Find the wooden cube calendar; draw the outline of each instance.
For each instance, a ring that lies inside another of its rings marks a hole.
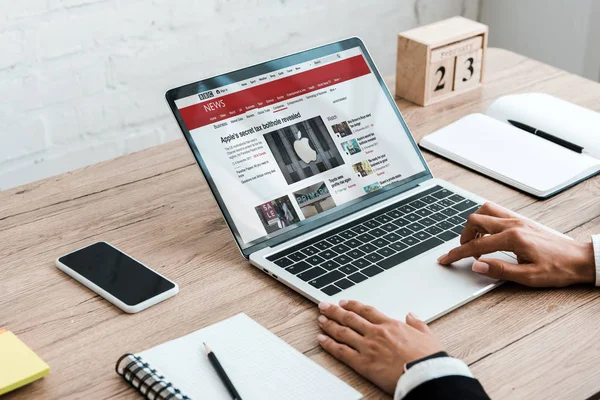
[[[479,87],[483,78],[484,59],[487,46],[488,26],[462,17],[455,17],[417,28],[398,34],[398,45],[396,75],[396,98],[403,98],[423,106],[446,99],[460,93]]]

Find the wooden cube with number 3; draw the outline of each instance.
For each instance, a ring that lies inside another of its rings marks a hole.
[[[396,97],[406,99],[420,105],[426,105],[449,98],[459,93],[479,87],[482,81],[485,53],[487,46],[488,26],[462,17],[456,17],[420,27],[398,34],[398,47],[396,73]]]
[[[473,52],[457,56],[456,59],[456,66],[454,80],[454,90],[458,91],[467,89],[473,86],[477,86],[480,82],[481,74],[481,69],[482,49],[479,49]]]

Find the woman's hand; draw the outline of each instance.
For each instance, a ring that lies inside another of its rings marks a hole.
[[[387,392],[393,394],[399,378],[403,372],[405,364],[438,352],[443,350],[443,346],[429,329],[427,325],[411,313],[406,316],[406,323],[391,319],[372,307],[364,305],[359,302],[341,300],[338,306],[326,303],[319,304],[319,308],[322,314],[318,319],[320,326],[327,335],[319,334],[317,338],[323,348],[332,355]]]
[[[593,249],[591,243],[581,244],[542,229],[532,222],[516,215],[505,209],[492,203],[486,203],[475,213],[470,215],[461,237],[461,245],[438,259],[439,263],[446,265],[464,258],[471,257],[479,258],[483,254],[487,254],[499,251],[510,251],[517,255],[518,265],[491,258],[481,258],[473,263],[473,271],[492,278],[513,281],[524,285],[536,287],[561,287],[579,283],[595,283],[595,273]]]

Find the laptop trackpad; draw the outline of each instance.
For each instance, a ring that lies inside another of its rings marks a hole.
[[[374,277],[365,282],[346,291],[344,298],[349,299],[355,299],[375,307],[393,318],[404,321],[407,312],[413,312],[426,321],[436,318],[476,297],[481,293],[494,287],[498,281],[478,274],[472,271],[473,258],[463,259],[449,266],[442,266],[437,263],[437,259],[442,252],[434,251],[408,261]],[[503,252],[498,252],[484,257],[499,259],[516,264],[516,259]]]

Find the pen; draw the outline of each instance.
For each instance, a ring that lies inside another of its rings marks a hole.
[[[225,386],[230,394],[233,400],[242,400],[236,389],[218,360],[214,353],[207,344],[203,342],[204,347],[208,358]]]
[[[573,143],[557,137],[548,133],[542,131],[528,125],[512,120],[507,121],[512,125],[542,138],[550,141],[578,153],[583,153],[583,147],[580,146]]]

